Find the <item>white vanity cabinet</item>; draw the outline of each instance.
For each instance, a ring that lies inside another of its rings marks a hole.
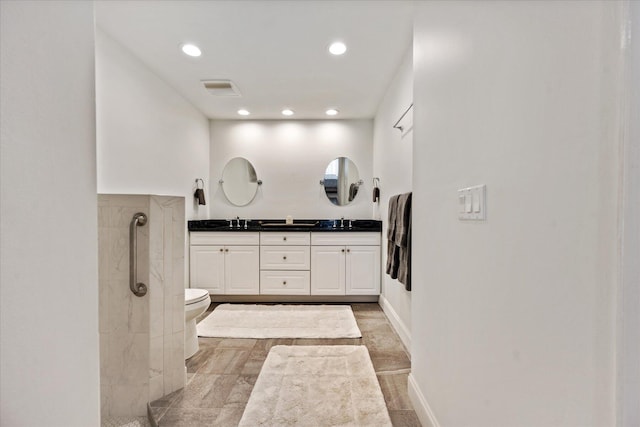
[[[348,232],[331,233],[311,233],[311,295],[377,295],[380,291],[380,233]]]
[[[259,241],[259,233],[245,232],[240,233],[218,232],[190,232],[190,287],[208,290],[210,294],[249,295],[259,294],[260,288],[259,266],[260,262]]]
[[[260,295],[310,295],[310,232],[260,232]]]
[[[190,236],[190,287],[207,289],[211,295],[246,296],[256,296],[275,299],[279,296],[313,297],[317,300],[323,297],[349,297],[358,298],[377,297],[380,292],[380,232],[369,232],[329,231],[325,232],[275,231],[191,231]]]

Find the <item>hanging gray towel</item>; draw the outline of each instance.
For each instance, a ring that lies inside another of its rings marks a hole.
[[[194,194],[194,198],[198,200],[198,204],[201,205],[206,205],[204,191],[205,190],[197,188],[199,189],[196,189]]]
[[[406,290],[411,291],[411,285],[411,211],[412,193],[407,193],[400,196],[398,203],[398,208],[399,212],[397,217],[400,218],[399,225],[396,226],[396,244],[398,248],[399,256],[398,278],[399,282],[405,285]]]
[[[386,273],[390,275],[393,279],[397,278],[399,263],[399,252],[395,243],[396,229],[396,220],[399,195],[394,195],[389,200],[388,216],[387,245],[387,256]]]
[[[406,247],[409,234],[409,228],[411,216],[411,201],[412,193],[405,193],[398,196],[397,207],[397,211],[395,220],[396,224],[394,229],[395,235],[393,239],[397,246]]]
[[[389,201],[389,220],[387,236],[387,258],[386,273],[390,275],[392,279],[397,279],[403,284],[407,290],[411,290],[411,206],[412,192],[391,197]]]
[[[397,209],[398,203],[399,195],[395,195],[390,197],[389,201],[388,216],[389,220],[388,222],[387,239],[391,241],[395,241],[395,233]]]

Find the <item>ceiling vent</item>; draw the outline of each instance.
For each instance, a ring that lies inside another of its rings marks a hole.
[[[226,96],[237,97],[241,96],[241,95],[237,87],[232,81],[228,80],[206,80],[201,82],[205,88],[211,95],[218,96]]]

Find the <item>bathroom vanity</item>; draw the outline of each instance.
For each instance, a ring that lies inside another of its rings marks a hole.
[[[205,289],[218,301],[376,301],[380,292],[381,244],[381,222],[372,220],[305,220],[289,224],[281,220],[206,220],[202,221],[189,221],[190,249],[190,287]]]

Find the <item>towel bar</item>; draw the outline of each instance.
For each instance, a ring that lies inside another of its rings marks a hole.
[[[401,116],[393,126],[393,128],[398,129],[402,132],[404,132],[406,126],[408,125],[401,125],[401,123],[407,114],[411,111],[413,107],[413,102],[404,112]],[[413,126],[413,121],[411,117],[411,120],[409,124],[409,128]]]

